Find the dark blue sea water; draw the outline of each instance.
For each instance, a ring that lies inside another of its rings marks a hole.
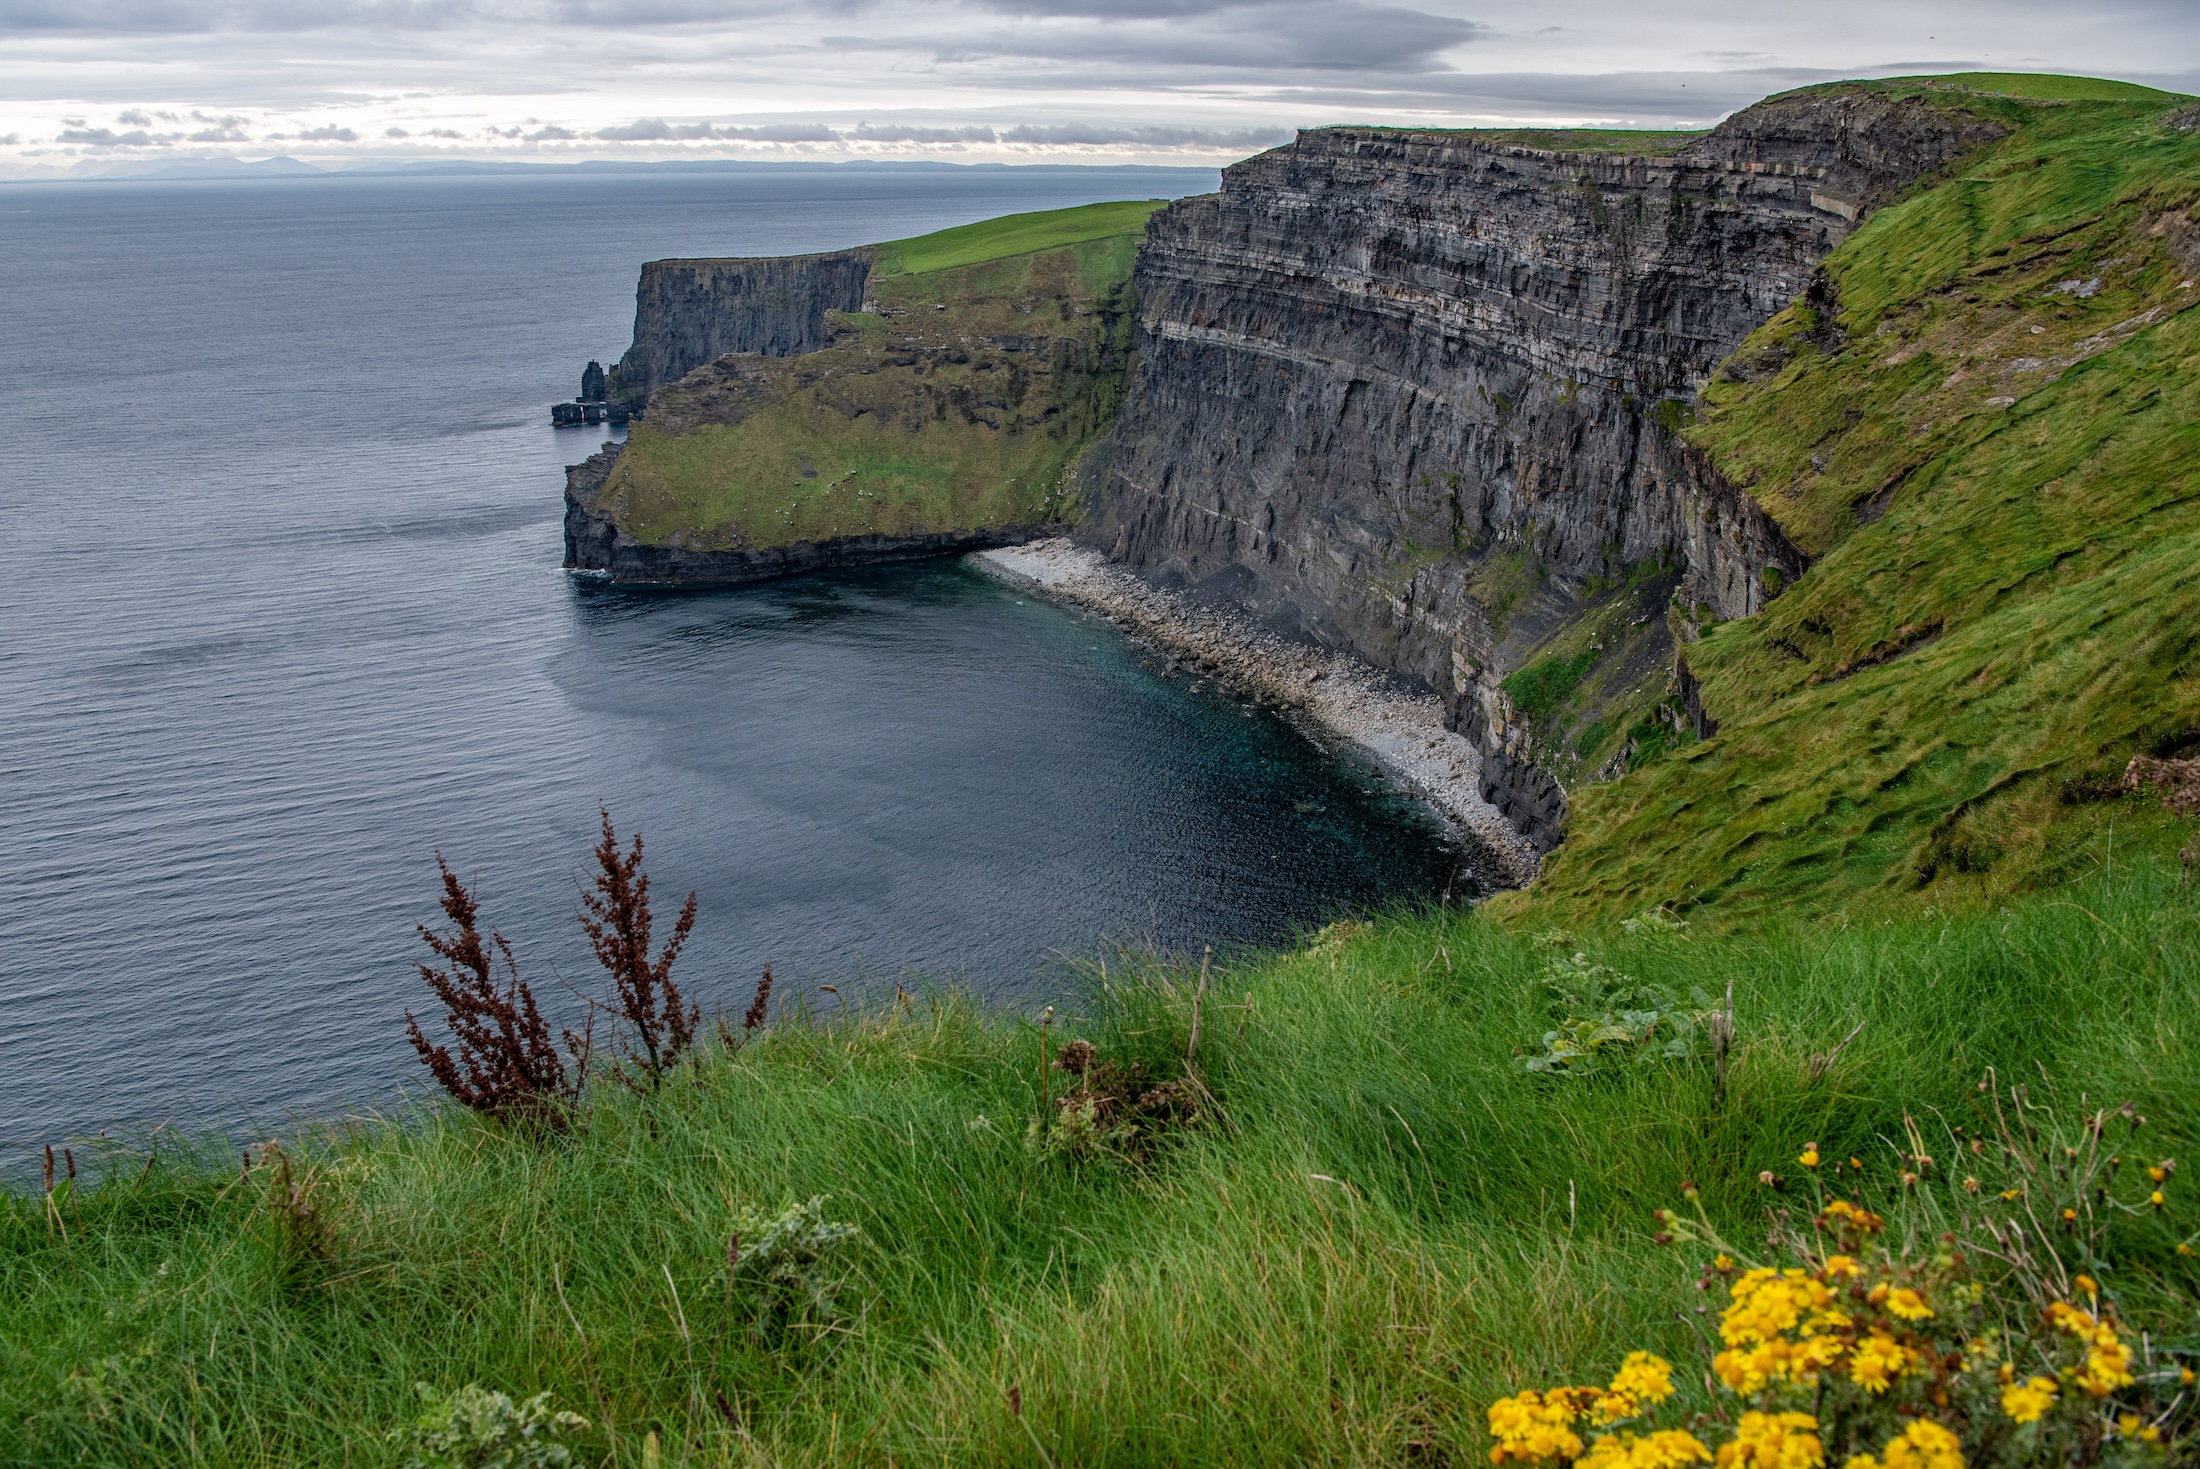
[[[623,348],[642,259],[827,249],[1021,210],[1213,188],[1201,171],[1037,169],[0,187],[0,422],[0,1173],[45,1141],[162,1121],[237,1131],[389,1101],[426,1079],[401,1036],[402,1010],[421,1004],[413,924],[434,917],[436,851],[468,877],[546,999],[593,980],[572,913],[600,802],[645,836],[660,893],[699,892],[700,924],[680,971],[702,1003],[739,1009],[766,962],[794,988],[833,982],[852,993],[923,975],[1033,1004],[1071,992],[1060,957],[1120,937],[1190,951],[1278,939],[1342,910],[1441,886],[1452,862],[1419,817],[1273,719],[1161,679],[1108,625],[1033,599],[953,563],[707,594],[615,594],[559,571],[562,466],[595,448],[601,430],[551,430],[546,405],[573,392],[581,363]]]

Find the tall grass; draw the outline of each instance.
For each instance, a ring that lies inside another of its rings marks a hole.
[[[393,1463],[385,1433],[415,1410],[414,1382],[542,1392],[595,1421],[583,1459],[640,1465],[653,1432],[668,1463],[1462,1463],[1483,1457],[1480,1410],[1514,1386],[1605,1373],[1634,1346],[1693,1361],[1692,1261],[1652,1244],[1650,1214],[1693,1178],[1724,1229],[1745,1236],[1764,1218],[1759,1170],[1789,1170],[1801,1141],[1876,1160],[1906,1112],[1967,1117],[1989,1063],[2065,1100],[2139,1101],[2161,1154],[2190,1154],[2200,1082],[2191,1036],[2200,1012],[2200,913],[2159,863],[1979,914],[1838,927],[1799,922],[1744,938],[1588,932],[1567,946],[1665,987],[1736,993],[1737,1045],[1723,1097],[1704,1063],[1664,1063],[1586,1080],[1529,1077],[1519,1060],[1552,1021],[1533,978],[1557,947],[1460,911],[1394,916],[1218,971],[1204,996],[1198,1053],[1211,1119],[1132,1162],[1034,1156],[1020,1135],[1040,1106],[1038,1026],[947,993],[842,1019],[787,1019],[751,1043],[680,1068],[653,1097],[602,1090],[570,1138],[532,1138],[444,1109],[286,1142],[331,1241],[327,1259],[289,1247],[262,1168],[242,1175],[234,1157],[112,1155],[109,1178],[75,1198],[10,1197],[0,1208],[0,1458],[12,1463]],[[727,1285],[728,1221],[822,1193],[827,1217],[860,1225],[838,1321],[765,1332]],[[1192,1018],[1188,976],[1147,961],[1116,962],[1065,1027],[1117,1058],[1179,1070]],[[2138,1316],[2191,1323],[2198,1277],[2173,1246],[2200,1216],[2179,1198],[2166,1216],[2128,1224],[2119,1287]],[[1822,1076],[1810,1064],[1861,1021],[1863,1029]]]

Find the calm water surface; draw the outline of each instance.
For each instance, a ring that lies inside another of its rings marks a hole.
[[[739,592],[643,595],[607,591],[559,571],[562,467],[596,447],[601,430],[551,430],[546,405],[573,392],[580,363],[623,348],[641,259],[828,249],[1020,210],[1212,189],[1211,171],[1047,169],[0,187],[0,336],[7,443],[0,484],[0,1172],[42,1142],[161,1120],[243,1130],[294,1114],[384,1104],[425,1080],[400,1033],[438,849],[468,877],[545,995],[591,976],[572,913],[599,801],[644,833],[660,891],[698,890],[702,917],[682,971],[702,1002],[740,1008],[762,964],[804,986],[947,977],[1028,1004],[1071,992],[1060,957],[1120,937],[1188,950],[1276,939],[1349,907],[1432,891],[1452,862],[1421,818],[1278,722],[1159,678],[1111,628],[951,564],[794,581]]]

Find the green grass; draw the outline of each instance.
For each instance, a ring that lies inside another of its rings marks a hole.
[[[1718,627],[1686,651],[1720,733],[1571,798],[1568,839],[1528,906],[1570,920],[1668,902],[1725,916],[1885,901],[1989,900],[2062,875],[2073,854],[2119,818],[2127,841],[2169,840],[2160,811],[2113,815],[2091,797],[2134,753],[2169,751],[2200,737],[2200,594],[2188,569],[2200,562],[2200,291],[2200,135],[2162,125],[2164,96],[2135,101],[1979,99],[2022,127],[1950,179],[1876,215],[1825,262],[1839,303],[1831,321],[1798,303],[1751,337],[1707,390],[1687,435],[1818,560],[1760,616]]]
[[[1899,87],[1923,84],[1937,89],[1971,91],[1986,95],[2053,101],[2158,102],[2165,104],[2180,100],[2184,96],[2128,82],[2107,79],[2054,74],[1973,72],[1883,79],[1881,85]]]
[[[1139,1163],[1034,1159],[1017,1136],[1037,1107],[1038,1030],[1026,1020],[937,997],[844,1020],[782,1020],[760,1041],[686,1070],[653,1102],[606,1091],[571,1140],[533,1143],[442,1110],[293,1141],[335,1242],[328,1264],[286,1263],[257,1177],[240,1182],[234,1153],[109,1154],[110,1179],[59,1205],[63,1239],[32,1194],[0,1202],[0,1462],[377,1465],[393,1462],[380,1435],[413,1410],[413,1382],[547,1392],[597,1421],[580,1460],[638,1466],[653,1431],[668,1462],[1041,1464],[1136,1464],[1480,1462],[1482,1408],[1516,1386],[1607,1372],[1630,1347],[1694,1360],[1691,1332],[1675,1315],[1699,1261],[1652,1245],[1649,1213],[1695,1179],[1720,1222],[1742,1236],[1762,1217],[1758,1169],[1788,1170],[1802,1140],[1879,1161],[1904,1112],[1966,1120],[1989,1063],[2067,1101],[2136,1102],[2157,1120],[2146,1149],[2187,1158],[2200,1138],[2200,913],[2168,869],[2127,863],[2002,912],[1851,925],[1773,924],[1749,939],[1587,933],[1567,945],[1666,988],[1735,989],[1739,1043],[1723,1101],[1703,1063],[1669,1063],[1578,1083],[1528,1077],[1517,1057],[1551,1023],[1533,976],[1557,949],[1463,912],[1387,919],[1219,970],[1204,999],[1198,1057],[1220,1114]],[[730,1217],[815,1195],[863,1230],[835,1329],[755,1339],[722,1276]],[[1189,1039],[1191,975],[1120,963],[1056,1031],[1174,1069]],[[2139,1321],[2190,1316],[2200,1278],[2169,1246],[2200,1219],[2180,1188],[2170,1214],[2122,1225],[2122,1268],[2108,1282]],[[1864,1029],[1822,1078],[1807,1064],[1861,1021]]]
[[[1057,210],[1009,215],[878,246],[878,270],[882,275],[930,273],[1114,236],[1141,235],[1150,216],[1169,201],[1143,200],[1106,202]]]

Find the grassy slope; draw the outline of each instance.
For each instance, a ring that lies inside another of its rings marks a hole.
[[[879,246],[878,269],[882,275],[927,273],[1042,251],[1114,236],[1141,235],[1150,215],[1165,205],[1165,200],[1106,202],[1057,210],[1004,216]]]
[[[1723,1105],[1702,1066],[1668,1065],[1585,1084],[1531,1079],[1513,1054],[1549,1024],[1531,977],[1551,950],[1466,913],[1395,920],[1221,972],[1206,998],[1199,1058],[1228,1119],[1167,1144],[1143,1165],[1032,1159],[1015,1137],[1034,1109],[1038,1034],[1029,1023],[955,1004],[814,1025],[783,1021],[759,1044],[688,1071],[654,1106],[608,1093],[572,1142],[533,1145],[449,1114],[330,1135],[311,1149],[316,1204],[336,1231],[330,1265],[285,1270],[267,1217],[230,1162],[112,1160],[116,1179],[61,1209],[69,1239],[51,1233],[35,1196],[0,1202],[0,1461],[378,1465],[415,1380],[544,1391],[600,1421],[582,1461],[640,1465],[645,1431],[662,1435],[666,1462],[1040,1464],[1031,1436],[1002,1409],[1011,1383],[1054,1464],[1480,1462],[1480,1409],[1517,1384],[1608,1370],[1632,1346],[1690,1359],[1690,1335],[1673,1314],[1696,1262],[1653,1247],[1646,1215],[1694,1177],[1718,1216],[1746,1231],[1764,1202],[1754,1172],[1785,1169],[1805,1138],[1880,1162],[1905,1106],[1967,1119],[1984,1064],[2142,1106],[2159,1120],[2146,1149],[2185,1157],[2200,1140],[2200,913],[2164,868],[2119,872],[2001,914],[1720,938],[1584,937],[1596,958],[1673,987],[1736,988],[1740,1051]],[[729,1328],[722,1268],[731,1211],[811,1196],[863,1227],[843,1330],[775,1345]],[[1119,969],[1072,1030],[1169,1068],[1186,1045],[1191,996]],[[2200,1278],[2169,1246],[2200,1218],[2180,1194],[2170,1215],[2127,1221],[2126,1312],[2190,1314]],[[1821,1081],[1805,1065],[1861,1020],[1864,1031]],[[736,1432],[707,1405],[721,1389],[743,1418]]]
[[[2168,839],[2167,818],[2097,803],[2132,752],[2171,749],[2200,733],[2200,585],[2200,338],[2200,223],[2200,133],[2164,126],[2168,95],[2068,78],[1944,78],[2022,129],[1949,181],[1876,216],[1826,262],[1840,305],[1830,323],[1799,303],[1752,337],[1708,391],[1690,435],[1819,562],[1760,617],[1712,630],[1687,653],[1721,733],[1574,798],[1569,836],[1537,896],[1508,903],[1566,916],[1632,911],[1652,902],[1713,905],[1727,916],[1913,894],[1992,896],[2056,877],[2094,830],[2119,819],[2126,842]],[[1995,95],[1989,85],[2081,94],[2108,91],[2114,99],[2031,106]]]
[[[1075,458],[1115,412],[1127,344],[1126,291],[1137,239],[1157,201],[1141,201],[1014,216],[882,246],[872,288],[879,313],[847,316],[832,346],[793,358],[749,358],[737,383],[713,382],[711,370],[658,391],[607,486],[606,499],[623,528],[644,542],[754,548],[856,535],[956,531],[1061,520],[1075,511],[1066,476]]]

